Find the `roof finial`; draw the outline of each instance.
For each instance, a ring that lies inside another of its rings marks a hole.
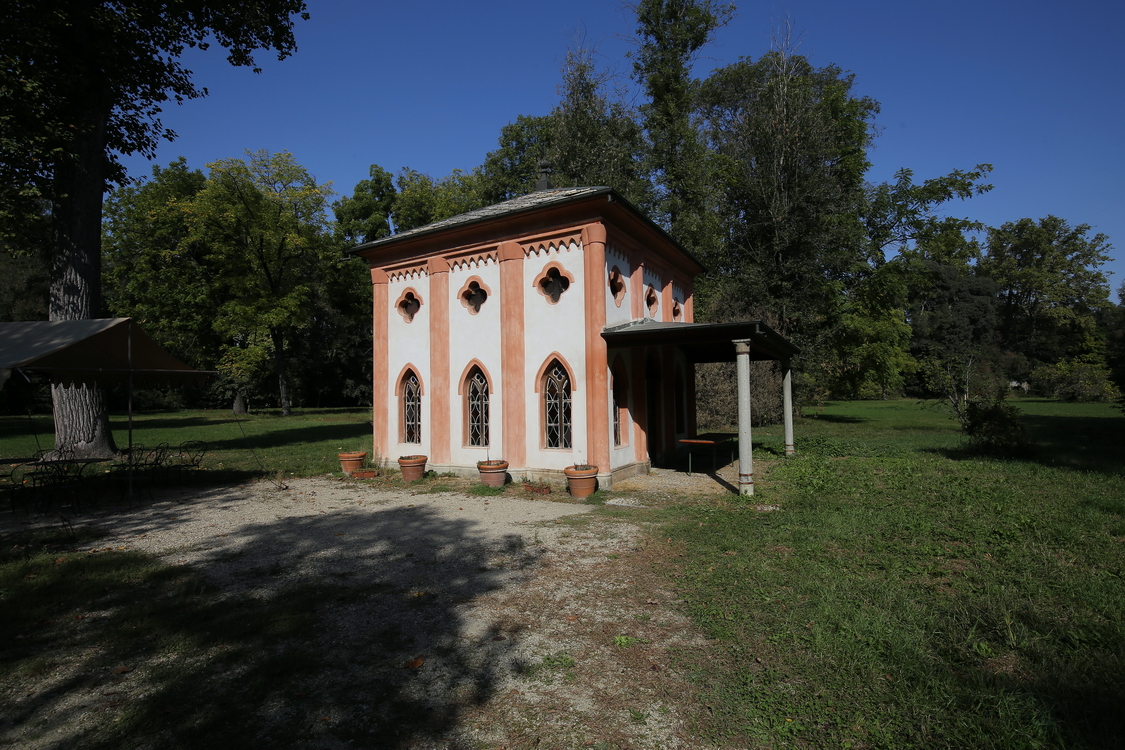
[[[535,190],[538,191],[550,189],[554,187],[550,180],[550,175],[552,171],[550,163],[544,159],[539,162],[539,171],[537,175],[537,181],[535,185]]]

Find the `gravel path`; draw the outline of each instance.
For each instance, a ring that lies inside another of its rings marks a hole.
[[[270,483],[162,495],[141,507],[107,509],[69,520],[109,532],[96,543],[101,550],[139,549],[172,566],[188,566],[219,586],[223,597],[276,600],[296,585],[320,582],[333,597],[318,608],[318,653],[328,654],[318,680],[323,694],[339,693],[346,685],[349,699],[318,707],[284,706],[284,710],[316,713],[314,738],[291,746],[326,748],[363,747],[355,732],[392,696],[395,707],[423,708],[431,723],[393,741],[372,735],[369,746],[402,748],[519,747],[694,748],[684,727],[698,719],[690,685],[671,666],[673,650],[706,646],[681,612],[679,599],[657,569],[667,551],[654,542],[643,519],[590,513],[593,508],[553,494],[556,501],[524,498],[511,494],[481,498],[458,492],[426,494],[367,483],[316,478],[291,481],[284,489]],[[67,747],[87,720],[112,721],[106,712],[87,713],[95,694],[59,686],[81,684],[81,676],[60,669],[36,688],[51,700],[19,707],[0,726],[0,744],[34,749]],[[113,692],[139,699],[161,689],[138,668]],[[60,522],[58,518],[36,518],[0,513],[0,533]],[[621,506],[640,504],[622,497]]]

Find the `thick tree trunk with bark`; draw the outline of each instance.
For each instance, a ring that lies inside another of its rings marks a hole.
[[[81,124],[75,138],[72,160],[64,158],[56,165],[53,213],[53,246],[49,308],[49,320],[80,320],[102,316],[101,279],[101,222],[105,177],[105,147],[109,108],[92,106],[77,119]],[[103,391],[85,386],[68,387],[54,386],[52,390],[55,424],[55,451],[69,447],[80,457],[112,457],[117,451],[109,425],[107,401]]]

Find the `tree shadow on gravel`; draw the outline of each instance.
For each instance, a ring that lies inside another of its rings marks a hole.
[[[168,564],[139,553],[101,547],[89,532],[44,531],[5,535],[0,541],[0,585],[5,613],[0,632],[0,743],[32,748],[81,747],[91,750],[143,747],[186,748],[309,747],[324,748],[462,748],[452,734],[464,712],[489,700],[502,671],[514,668],[507,654],[519,636],[503,624],[473,618],[472,600],[500,586],[521,582],[537,557],[520,537],[486,540],[470,521],[452,520],[422,506],[362,511],[342,504],[329,514],[281,517],[301,499],[279,495],[274,522],[224,529],[221,502],[216,502],[214,536],[184,540],[203,553],[204,561],[191,567]],[[132,537],[178,521],[175,506],[157,516],[121,515],[114,527]]]

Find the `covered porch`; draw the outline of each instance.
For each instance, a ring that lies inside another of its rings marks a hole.
[[[785,454],[794,454],[791,359],[800,350],[761,321],[745,321],[711,324],[660,322],[647,318],[602,330],[602,336],[610,351],[619,350],[642,351],[651,347],[676,351],[694,369],[695,364],[721,362],[735,362],[737,367],[738,423],[738,494],[754,495],[751,415],[750,361],[780,361],[782,370]],[[694,388],[691,395],[693,419],[687,420],[692,437],[695,432],[694,407]]]

